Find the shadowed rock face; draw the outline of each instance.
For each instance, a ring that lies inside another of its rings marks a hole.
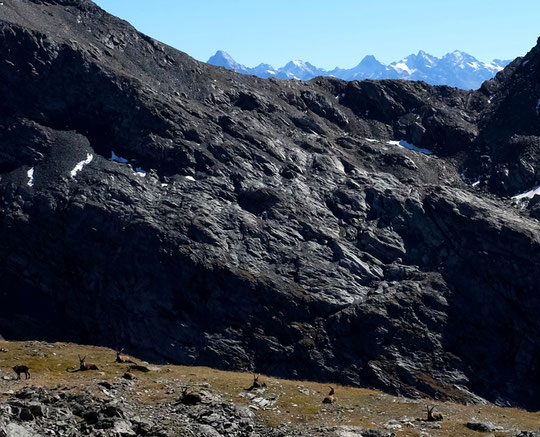
[[[373,386],[410,396],[423,395],[466,401],[486,400],[540,409],[536,388],[540,383],[540,337],[538,280],[540,276],[540,227],[535,218],[536,199],[516,205],[499,194],[516,194],[539,184],[538,116],[534,117],[536,101],[540,98],[538,46],[476,92],[403,81],[349,82],[321,77],[310,82],[263,80],[203,64],[141,34],[88,1],[6,0],[0,8],[0,216],[1,334],[8,339],[40,338],[119,346],[148,359],[264,372],[277,375]],[[412,145],[434,152],[430,156],[410,149]]]

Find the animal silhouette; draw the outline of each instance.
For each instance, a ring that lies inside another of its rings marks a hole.
[[[20,380],[21,378],[21,374],[25,374],[25,379],[29,379],[30,378],[30,374],[29,369],[27,366],[23,365],[17,365],[13,367],[14,372],[17,374],[17,379]]]

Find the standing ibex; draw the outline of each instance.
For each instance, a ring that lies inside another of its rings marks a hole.
[[[78,356],[80,364],[78,369],[67,369],[68,372],[73,372],[71,373],[82,371],[95,370],[99,370],[99,368],[94,364],[87,364],[85,361],[86,356],[82,357],[79,354]]]
[[[426,405],[427,415],[427,420],[428,422],[441,421],[443,420],[443,416],[441,413],[433,411],[435,407],[434,406],[430,408],[428,407],[430,406]]]
[[[25,374],[25,379],[29,379],[30,378],[30,374],[29,369],[27,366],[23,365],[17,365],[13,367],[14,372],[17,374],[17,379],[20,380],[21,378],[21,374]]]
[[[328,395],[323,399],[322,403],[326,404],[330,404],[335,402],[335,398],[334,394],[335,394],[334,388],[330,386],[330,391]]]
[[[252,385],[248,388],[244,389],[247,391],[250,391],[257,388],[266,388],[267,386],[265,382],[260,383],[259,381],[260,375],[257,375],[253,374],[253,380]]]

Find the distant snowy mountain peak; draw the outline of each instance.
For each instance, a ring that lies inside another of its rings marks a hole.
[[[226,51],[218,50],[215,55],[211,57],[208,61],[210,64],[223,67],[234,70],[240,72],[245,72],[243,71],[248,69],[235,61]]]
[[[355,67],[348,69],[336,68],[332,70],[321,69],[308,62],[300,60],[294,60],[277,69],[268,64],[261,64],[253,68],[250,68],[238,63],[226,52],[220,50],[208,60],[209,64],[224,67],[245,74],[251,74],[264,78],[275,77],[281,79],[290,79],[309,80],[318,76],[332,76],[346,80],[381,79],[396,79],[421,80],[433,85],[447,85],[465,89],[477,89],[484,81],[492,78],[495,74],[503,69],[511,61],[496,59],[489,63],[485,63],[462,51],[456,50],[439,58],[421,50],[416,54],[412,54],[399,61],[386,65],[377,60],[374,55],[367,55]]]

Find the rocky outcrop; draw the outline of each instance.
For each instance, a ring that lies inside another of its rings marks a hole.
[[[275,428],[267,425],[249,408],[236,405],[224,399],[221,394],[203,389],[203,401],[194,405],[185,405],[180,402],[154,403],[138,399],[134,392],[133,382],[118,382],[99,381],[91,385],[92,391],[83,393],[79,390],[66,388],[50,389],[27,387],[12,394],[6,401],[0,402],[0,437],[34,437],[46,435],[85,435],[115,437],[144,436],[162,437],[177,436],[218,437],[247,437],[318,436],[393,437],[395,433],[359,427],[335,426],[330,427],[283,424]]]
[[[82,393],[65,389],[49,390],[38,388],[27,388],[14,393],[6,402],[0,403],[0,436],[77,435],[110,436],[153,436],[166,437],[176,435],[191,435],[215,437],[222,436],[232,437],[265,436],[277,435],[276,431],[259,423],[254,414],[247,408],[225,402],[220,395],[207,392],[204,404],[193,406],[184,406],[179,403],[153,405],[132,399],[132,383],[126,381],[113,384],[103,381],[94,387],[102,390],[101,397],[94,393]]]
[[[536,65],[537,49],[518,61],[477,92],[402,81],[345,82],[321,77],[310,82],[263,80],[206,65],[141,34],[88,1],[21,0],[0,5],[0,194],[2,304],[0,308],[0,333],[7,339],[37,338],[119,346],[147,359],[267,372],[276,375],[376,386],[395,393],[469,401],[481,400],[539,408],[537,395],[539,337],[537,280],[540,272],[540,226],[522,202],[517,206],[503,197],[494,179],[499,169],[526,158],[524,153],[494,153],[522,141],[533,151],[537,132],[516,127],[515,135],[500,136],[499,149],[486,148],[496,129],[511,129],[514,120],[504,115],[505,102],[519,101],[520,84],[531,85],[536,69],[526,76],[520,69]],[[509,172],[507,186],[523,192],[539,182],[533,159],[531,173]],[[534,217],[534,199],[527,203]]]

